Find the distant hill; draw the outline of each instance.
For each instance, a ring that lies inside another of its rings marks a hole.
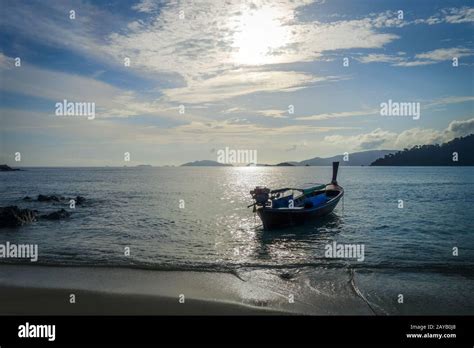
[[[266,167],[283,166],[296,166],[298,162],[281,162],[283,163],[273,164],[249,164],[245,165],[248,167],[252,166],[261,167]]]
[[[390,154],[373,162],[371,166],[470,166],[474,165],[474,133],[465,137],[457,138],[441,145],[418,145],[410,149],[405,149],[394,154]],[[457,161],[453,161],[454,153],[457,153]]]
[[[232,167],[232,165],[230,164],[225,164],[210,160],[203,160],[199,161],[190,162],[180,165],[183,166],[219,166]]]
[[[348,161],[344,161],[344,155],[339,155],[327,158],[317,157],[299,162],[295,165],[302,166],[330,166],[335,161],[339,161],[341,166],[368,166],[377,159],[381,158],[388,154],[397,152],[397,150],[372,150],[368,151],[349,153],[348,157]]]
[[[287,161],[276,164],[268,164],[260,163],[255,165],[259,167],[276,166],[331,166],[333,161],[339,161],[341,166],[368,166],[377,159],[381,158],[388,154],[397,152],[397,150],[373,150],[369,151],[349,153],[348,157],[348,161],[344,161],[344,154],[326,158],[317,157],[299,162],[291,161]],[[183,164],[182,166],[233,166],[229,164],[223,164],[215,161],[207,160],[197,161]],[[247,166],[256,166],[253,164],[247,164]]]

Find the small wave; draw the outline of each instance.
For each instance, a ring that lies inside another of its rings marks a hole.
[[[354,269],[351,269],[350,274],[351,276],[350,281],[351,287],[356,294],[366,303],[375,315],[377,315],[377,313],[374,308],[375,307],[381,311],[386,315],[388,315],[388,313],[379,306],[371,302],[363,295],[361,291],[357,286],[355,282],[355,273]]]
[[[353,270],[359,272],[383,272],[398,273],[402,272],[417,273],[434,273],[450,275],[458,275],[474,277],[474,265],[469,264],[459,265],[447,265],[443,264],[407,266],[387,265],[382,264],[376,265],[365,265],[327,262],[325,258],[321,258],[326,262],[316,263],[315,262],[287,264],[283,265],[259,263],[233,263],[223,264],[201,263],[187,264],[153,263],[141,262],[135,261],[131,263],[119,263],[91,262],[87,259],[79,260],[75,257],[74,260],[68,258],[60,261],[56,260],[45,260],[33,263],[28,260],[18,259],[8,259],[0,260],[0,264],[11,264],[66,267],[90,267],[123,268],[164,271],[183,271],[229,273],[235,275],[241,280],[245,280],[240,276],[241,272],[256,270],[283,270],[293,273],[299,273],[300,270],[332,270],[330,269]],[[69,258],[72,254],[65,254]]]

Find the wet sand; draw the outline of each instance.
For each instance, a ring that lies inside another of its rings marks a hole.
[[[289,273],[271,269],[242,271],[235,274],[221,272],[165,271],[124,268],[89,267],[69,267],[1,264],[0,269],[0,315],[469,315],[474,311],[474,301],[472,297],[474,282],[472,278],[449,274],[406,272],[350,271],[338,269],[313,269],[297,270]],[[399,293],[404,295],[404,303],[397,303]],[[75,294],[75,303],[70,303],[71,294]]]
[[[272,274],[257,272],[246,274],[245,279],[229,273],[174,271],[158,271],[121,268],[61,267],[17,265],[0,265],[0,315],[266,315],[277,314],[290,315],[364,314],[369,315],[373,313],[367,304],[354,293],[345,297],[314,291],[309,295],[301,291],[299,283],[284,279]],[[75,303],[70,303],[70,294],[75,294]],[[184,303],[180,303],[181,295],[184,295]]]

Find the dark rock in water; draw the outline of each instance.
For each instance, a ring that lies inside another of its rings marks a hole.
[[[40,195],[42,194],[38,195],[37,200],[41,202],[44,201],[49,201],[49,197],[44,195]]]
[[[59,202],[62,200],[64,200],[64,197],[60,197],[55,195],[46,196],[48,195],[43,195],[39,194],[37,199],[38,201],[43,202],[48,202],[50,201]]]
[[[301,270],[298,270],[294,271],[286,272],[279,274],[279,277],[284,280],[290,280],[296,277],[300,271]]]
[[[65,218],[68,218],[70,215],[71,214],[64,209],[62,209],[55,212],[49,214],[43,215],[40,216],[40,218],[51,220],[57,220]]]
[[[279,275],[281,279],[288,280],[292,279],[294,276],[293,274],[287,273],[283,273]]]
[[[0,171],[20,171],[20,169],[16,169],[12,168],[5,164],[1,164],[3,165],[0,165]]]
[[[32,197],[26,196],[22,199],[26,201],[30,201],[33,199],[31,198]]]
[[[37,201],[42,202],[62,202],[66,201],[66,198],[69,202],[71,199],[75,199],[74,200],[76,204],[81,204],[85,203],[86,199],[82,196],[77,196],[74,198],[72,198],[67,199],[67,197],[56,195],[45,195],[39,194],[37,198]],[[24,200],[27,200],[25,196]]]
[[[36,212],[28,209],[21,209],[16,206],[10,206],[6,207],[0,207],[0,228],[9,227],[17,227],[36,221]]]

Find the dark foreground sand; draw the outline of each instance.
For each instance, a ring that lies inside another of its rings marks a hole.
[[[209,315],[265,315],[269,314],[302,315],[470,315],[474,312],[474,281],[471,276],[413,272],[350,271],[337,269],[311,269],[299,271],[284,276],[280,270],[258,270],[242,271],[237,274],[206,272],[143,270],[126,268],[86,267],[55,267],[31,265],[12,265],[0,264],[0,315]],[[400,293],[405,297],[403,305],[397,302]],[[70,303],[70,294],[75,294],[75,303]],[[179,303],[180,295],[184,295],[184,303]]]
[[[354,293],[344,298],[331,298],[333,295],[314,292],[310,297],[301,295],[295,288],[295,283],[278,277],[262,279],[261,275],[253,275],[245,279],[227,273],[156,271],[116,268],[59,267],[39,266],[0,265],[0,315],[182,315],[255,315],[278,314],[374,314],[365,302]],[[70,294],[75,294],[76,304],[70,304]],[[179,302],[180,294],[184,295],[184,303]],[[293,293],[294,301],[289,300]]]

